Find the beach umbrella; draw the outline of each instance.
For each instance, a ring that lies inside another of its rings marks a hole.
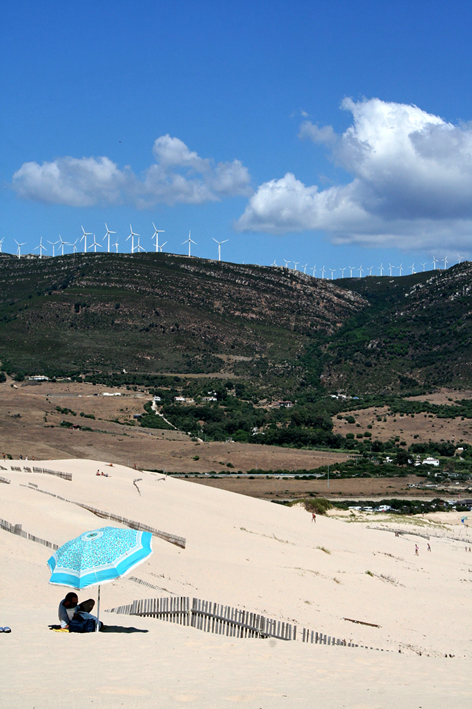
[[[112,527],[103,527],[82,534],[61,546],[47,562],[52,573],[49,582],[53,584],[71,587],[78,590],[97,585],[98,589],[97,614],[98,619],[100,606],[100,584],[109,582],[128,573],[152,554],[152,533],[129,529],[123,529]],[[97,622],[97,632],[99,626]]]

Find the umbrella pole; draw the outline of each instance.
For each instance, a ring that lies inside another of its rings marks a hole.
[[[100,607],[100,585],[98,585],[97,604],[97,615],[96,632],[99,632],[99,628],[100,622],[99,623]]]

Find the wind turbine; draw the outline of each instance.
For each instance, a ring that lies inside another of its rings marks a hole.
[[[344,272],[346,269],[346,267],[342,268],[340,268],[341,274],[342,274],[341,278],[344,278]]]
[[[447,265],[448,261],[447,256],[442,259],[442,260],[444,263],[444,270],[448,269],[447,268]]]
[[[457,254],[458,258],[458,262],[460,265],[463,259],[463,257],[459,254]]]
[[[106,232],[106,233],[103,239],[104,241],[107,237],[108,239],[108,247],[107,252],[110,253],[110,235],[112,234],[116,234],[116,232],[112,231],[109,230],[106,223],[105,222]]]
[[[59,235],[60,247],[58,247],[62,249],[62,257],[64,254],[64,246],[67,245],[71,245],[67,242],[63,241],[61,235]]]
[[[288,268],[288,264],[292,262],[290,261],[285,260],[287,259],[283,259],[285,262],[285,267]]]
[[[372,267],[368,267],[369,272],[369,276],[372,276],[372,272],[373,266]]]
[[[159,233],[165,233],[165,230],[157,230],[153,222],[152,224],[154,229],[154,233],[151,239],[151,240],[156,239],[155,248],[156,254],[159,250],[162,251],[162,246],[160,249],[159,242]]]
[[[425,269],[427,262],[425,262],[423,263],[420,264],[423,266],[423,272],[425,272]]]
[[[60,242],[56,241],[57,242],[50,242],[48,239],[48,244],[49,242],[52,246],[52,255],[54,258],[55,254],[55,245]]]
[[[394,267],[390,262],[389,264],[389,275],[392,276],[392,270]]]
[[[15,242],[16,242],[18,247],[17,251],[18,257],[19,259],[21,256],[21,246],[25,245],[26,243],[27,242],[19,243],[15,238]]]
[[[197,243],[191,239],[191,230],[189,230],[189,236],[187,240],[181,243],[183,244],[188,243],[188,256],[191,257],[191,245],[192,243],[196,245],[197,245]]]
[[[331,280],[335,279],[334,278],[334,274],[333,276],[334,272],[338,269],[334,269],[330,268],[329,269],[331,273]]]
[[[298,263],[301,263],[299,262],[294,262],[294,269],[292,270],[297,270],[297,267]]]
[[[383,263],[381,263],[379,268],[380,274],[381,277],[383,274]]]
[[[350,272],[350,276],[352,279],[352,274],[355,267],[353,267],[349,266]]]
[[[401,277],[402,273],[403,268],[401,263],[399,267],[398,266],[399,270],[399,274]]]
[[[130,239],[131,237],[131,253],[134,253],[135,249],[134,244],[134,237],[140,235],[133,232],[131,224],[130,225],[130,234],[127,238],[126,241]]]
[[[434,255],[432,258],[433,258],[433,270],[436,270],[436,263],[440,262],[438,261],[440,260],[435,259]]]
[[[79,242],[79,239],[75,239],[77,240],[71,244],[73,247],[73,253],[76,253],[77,251],[77,247],[76,245],[78,240]]]
[[[271,267],[275,267],[277,266],[275,258],[274,261],[271,265]]]
[[[138,235],[138,242],[136,248],[139,254],[139,251],[145,251],[144,246],[143,248],[140,244],[140,238]]]
[[[358,270],[359,270],[359,277],[362,278],[363,269],[362,265],[361,265]]]
[[[326,271],[324,264],[321,270],[322,272],[322,279],[324,279],[325,269]]]
[[[118,253],[118,247],[119,245],[117,240],[113,245],[115,246],[115,253]]]
[[[302,266],[303,270],[303,273],[306,274],[307,262],[306,264]]]
[[[316,271],[317,267],[316,265],[312,267],[312,273],[313,277],[316,277]]]
[[[94,253],[96,253],[97,246],[102,249],[102,245],[98,242],[96,241],[95,234],[93,234],[94,238],[93,243],[89,246],[90,250],[92,248],[94,248]]]
[[[81,239],[81,241],[84,240],[84,253],[88,252],[87,251],[87,236],[92,235],[92,233],[86,233],[83,227],[82,225],[82,227],[83,235]],[[50,241],[49,243],[51,243]]]
[[[48,250],[43,246],[42,242],[42,238],[41,236],[39,245],[33,249],[35,250],[39,249],[39,258],[42,258],[42,253],[43,249],[44,251]],[[3,242],[3,239],[2,240]]]
[[[221,244],[225,243],[230,240],[225,240],[220,242],[213,238],[213,239],[218,245],[218,261],[221,261]]]
[[[415,268],[414,269],[415,264],[413,263],[411,266],[411,270],[412,274],[416,273]]]
[[[163,253],[162,252],[163,248],[168,242],[167,241],[165,242],[161,245],[159,245],[159,252]]]
[[[2,245],[5,237],[3,237],[0,241],[0,253],[2,253]]]

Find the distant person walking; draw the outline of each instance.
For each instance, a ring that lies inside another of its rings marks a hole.
[[[431,547],[429,543],[427,543],[427,551],[430,552],[431,552]]]
[[[316,514],[314,511],[312,514],[312,522],[316,523]]]
[[[419,556],[419,548],[417,544],[415,544],[415,555]]]

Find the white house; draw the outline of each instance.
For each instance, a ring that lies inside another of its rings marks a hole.
[[[430,455],[429,457],[423,460],[422,463],[424,465],[431,465],[436,467],[439,466],[439,460],[431,457]]]

